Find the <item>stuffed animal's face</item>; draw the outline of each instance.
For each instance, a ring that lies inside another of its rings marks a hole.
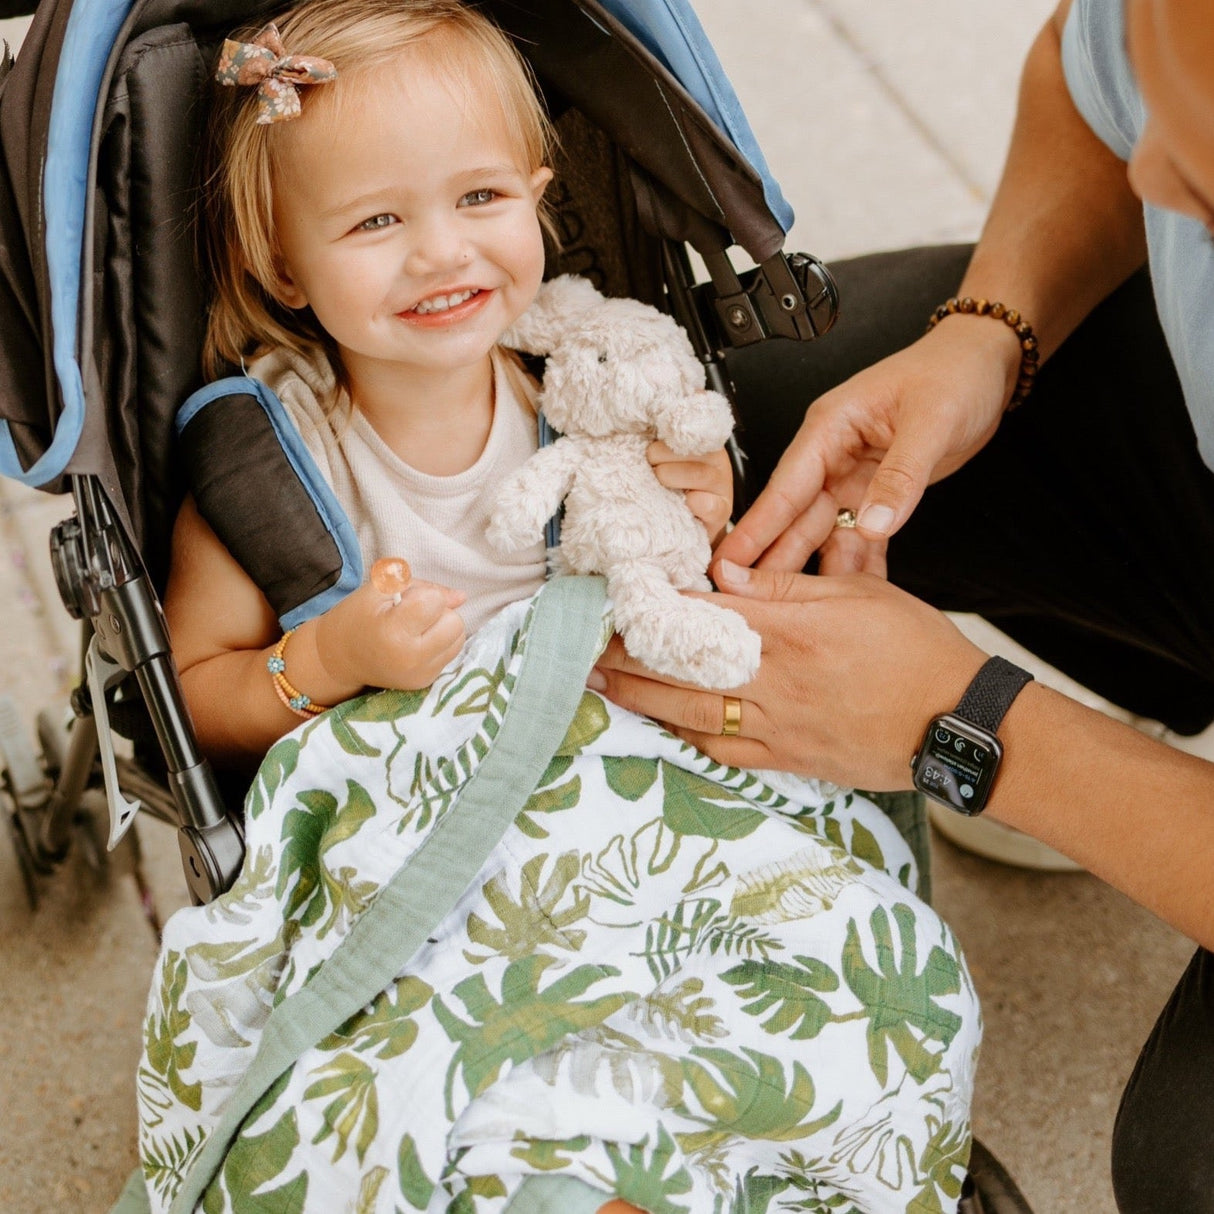
[[[607,299],[578,317],[578,325],[547,355],[542,396],[543,411],[553,426],[563,433],[598,437],[621,433],[653,433],[660,425],[665,411],[679,406],[704,386],[704,371],[681,328],[669,317],[628,299]]]

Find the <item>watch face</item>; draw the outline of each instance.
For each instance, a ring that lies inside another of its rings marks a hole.
[[[955,716],[947,715],[935,719],[929,727],[913,764],[914,787],[949,807],[967,815],[978,814],[985,805],[1002,755],[1002,747],[995,736]]]

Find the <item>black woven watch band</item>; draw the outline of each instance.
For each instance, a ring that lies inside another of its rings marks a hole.
[[[1034,678],[1030,673],[1003,658],[997,656],[989,658],[971,682],[955,711],[955,715],[979,726],[994,734],[1012,702],[1026,684]]]

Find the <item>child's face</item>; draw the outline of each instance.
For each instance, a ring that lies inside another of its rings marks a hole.
[[[360,377],[407,370],[448,371],[484,360],[500,335],[531,302],[542,279],[544,256],[536,206],[551,175],[546,167],[532,172],[511,140],[498,106],[485,88],[455,89],[420,53],[404,53],[395,63],[336,84],[344,90],[337,105],[320,96],[286,129],[275,179],[275,219],[283,260],[282,302],[293,309],[307,304],[341,349],[344,367],[357,393]]]

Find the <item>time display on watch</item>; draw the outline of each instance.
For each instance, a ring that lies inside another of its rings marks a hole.
[[[978,814],[985,805],[1002,755],[1002,748],[996,736],[950,713],[933,719],[926,732],[922,745],[911,763],[915,788],[950,808],[967,815]]]

